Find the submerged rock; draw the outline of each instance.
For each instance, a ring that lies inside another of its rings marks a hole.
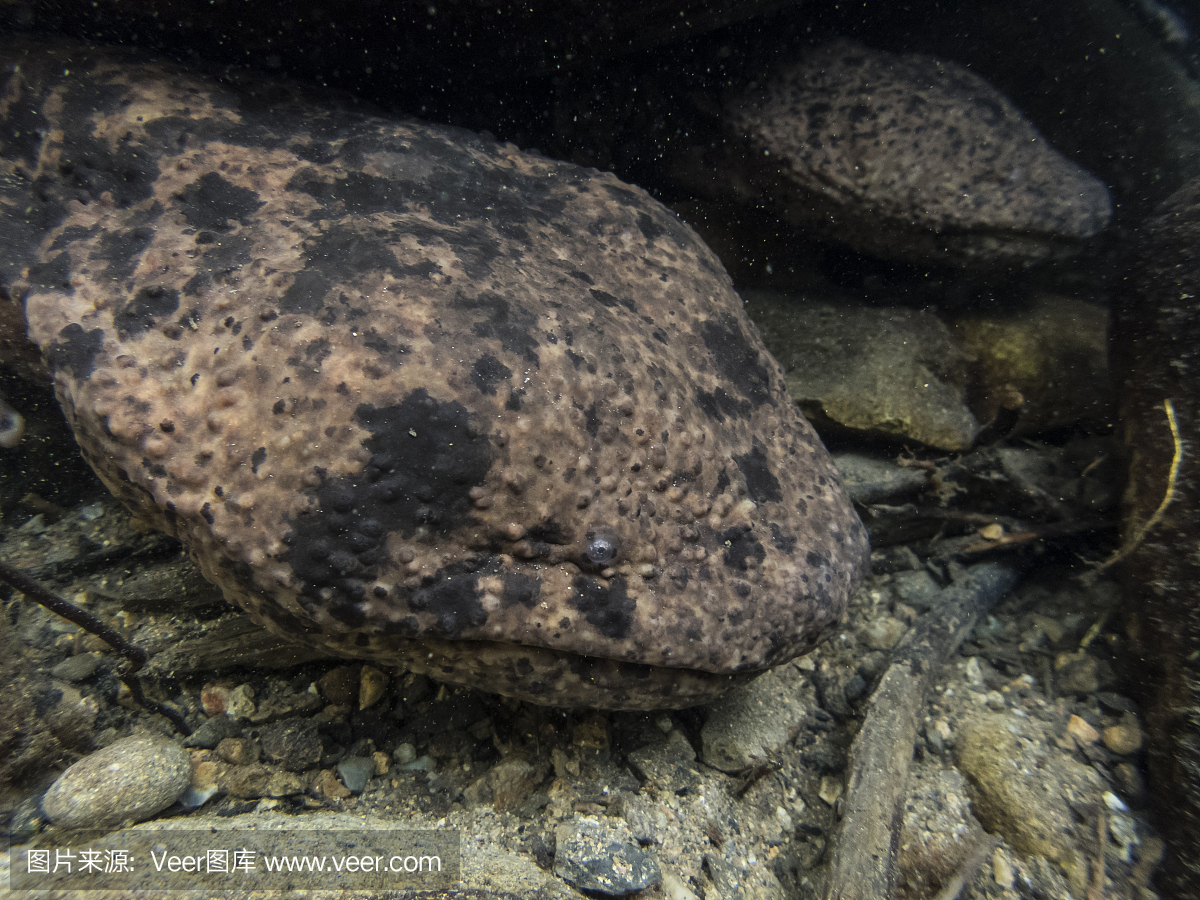
[[[463,132],[374,117],[285,85],[256,81],[241,90],[109,50],[12,44],[5,49],[1,200],[5,254],[25,259],[11,291],[24,299],[31,333],[53,368],[57,391],[82,450],[108,487],[142,518],[183,539],[210,580],[267,627],[316,646],[539,702],[637,708],[692,705],[812,647],[835,626],[866,563],[866,536],[816,435],[798,413],[718,260],[671,212],[613,176],[546,159]]]
[[[963,313],[952,322],[954,336],[972,357],[970,396],[972,410],[981,423],[993,422],[1005,409],[1015,412],[1016,423],[1011,433],[1024,434],[1075,427],[1098,430],[1110,427],[1115,411],[1107,364],[1106,334],[1108,323],[1108,310],[1093,303],[1039,292],[1015,308]]]
[[[745,292],[748,312],[761,330],[766,345],[785,367],[787,388],[806,415],[822,427],[859,432],[894,440],[911,440],[944,450],[966,450],[972,445],[979,427],[967,404],[968,357],[952,339],[948,328],[930,311],[901,308],[881,308],[864,304],[816,302],[769,292]]]
[[[1055,151],[1011,102],[982,79],[957,64],[921,54],[899,55],[873,50],[845,39],[820,46],[772,75],[761,88],[739,94],[726,105],[725,116],[730,129],[750,142],[751,181],[794,222],[879,256],[977,266],[1034,263],[1069,251],[1107,226],[1112,210],[1107,188],[1093,176]]]
[[[65,771],[44,795],[42,806],[48,818],[59,827],[75,829],[108,828],[129,821],[140,821],[150,818],[172,804],[190,785],[193,764],[186,750],[162,735],[142,735],[122,739],[84,758]]]

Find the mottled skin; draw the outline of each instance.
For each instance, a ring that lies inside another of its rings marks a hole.
[[[466,132],[377,118],[277,84],[241,91],[173,69],[97,50],[6,49],[0,110],[12,292],[24,298],[31,334],[54,369],[57,392],[86,457],[111,489],[141,516],[185,541],[207,577],[266,627],[346,655],[399,664],[438,678],[549,704],[645,708],[692,705],[812,647],[836,625],[867,558],[866,536],[818,439],[797,412],[719,262],[694,234],[648,195],[604,173],[544,159]]]
[[[860,249],[883,256],[977,266],[1028,264],[1070,252],[1106,226],[1112,214],[1108,191],[1100,181],[1056,151],[1008,99],[981,78],[954,63],[921,54],[899,55],[873,50],[847,40],[836,40],[813,50],[769,77],[761,88],[736,96],[725,106],[729,128],[749,141],[757,185],[798,224],[825,232]]]

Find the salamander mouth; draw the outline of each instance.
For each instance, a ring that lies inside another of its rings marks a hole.
[[[695,669],[652,665],[569,653],[547,648],[492,641],[401,641],[373,635],[366,646],[352,637],[344,640],[329,634],[322,641],[329,650],[341,655],[391,663],[442,682],[479,689],[539,705],[620,710],[681,709],[710,702],[736,685],[750,681],[766,670],[759,669],[716,674]]]

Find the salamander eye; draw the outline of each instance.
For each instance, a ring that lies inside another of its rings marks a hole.
[[[589,535],[585,553],[588,559],[593,563],[600,566],[605,566],[612,562],[617,556],[618,546],[616,538],[611,535],[603,533],[597,533]]]

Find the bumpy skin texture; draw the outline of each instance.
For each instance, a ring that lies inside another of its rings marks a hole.
[[[20,283],[32,335],[54,369],[58,393],[85,455],[113,491],[142,516],[185,541],[209,579],[265,626],[347,655],[400,664],[438,678],[549,704],[642,708],[692,705],[812,647],[834,627],[867,560],[866,536],[819,441],[787,396],[779,367],[767,354],[718,261],[694,234],[643,192],[601,172],[543,159],[465,132],[374,118],[272,85],[245,92],[103,51],[30,49],[5,62],[3,152],[43,233]]]
[[[749,141],[760,187],[794,219],[869,252],[885,256],[977,266],[1032,263],[1075,249],[1079,242],[1100,232],[1111,218],[1111,202],[1105,185],[1057,152],[1009,100],[982,79],[954,63],[919,54],[898,55],[872,50],[847,40],[837,40],[817,48],[768,79],[763,88],[734,98],[725,109],[729,127]]]

